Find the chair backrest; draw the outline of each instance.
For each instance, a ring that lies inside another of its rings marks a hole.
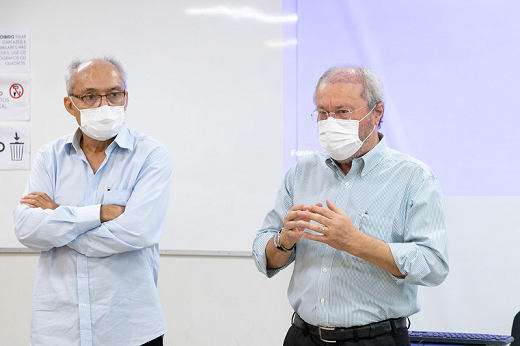
[[[510,345],[511,346],[520,346],[520,312],[519,312],[515,315],[512,326],[511,336],[513,336],[514,340]]]

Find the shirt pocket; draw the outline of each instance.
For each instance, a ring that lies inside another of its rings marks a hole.
[[[393,241],[393,234],[392,230],[394,219],[391,217],[373,214],[364,213],[366,214],[358,214],[357,219],[358,220],[356,224],[358,229],[362,232],[372,237],[379,239],[388,243]]]
[[[354,225],[362,232],[370,236],[381,240],[387,243],[391,243],[393,237],[392,228],[394,218],[380,215],[365,213],[365,214],[356,214]],[[359,272],[366,272],[368,267],[373,268],[377,268],[378,271],[383,270],[362,259],[347,253],[345,255],[347,262],[356,267]]]
[[[110,191],[105,191],[102,198],[101,204],[110,204],[122,206],[126,206],[127,202],[129,199],[131,195],[131,190],[112,190]]]

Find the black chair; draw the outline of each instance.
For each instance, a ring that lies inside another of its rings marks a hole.
[[[520,346],[520,312],[519,312],[515,315],[512,326],[511,336],[513,336],[514,340],[510,345],[511,346]]]

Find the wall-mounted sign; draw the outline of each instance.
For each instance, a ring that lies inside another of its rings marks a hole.
[[[30,29],[24,29],[0,28],[0,73],[30,73]]]
[[[31,88],[29,75],[17,75],[13,74],[1,75],[0,73],[0,120],[30,120],[30,90]]]
[[[31,146],[30,133],[30,123],[22,121],[23,122],[10,121],[12,122],[0,122],[0,170],[30,169],[30,163],[31,159],[30,150]]]

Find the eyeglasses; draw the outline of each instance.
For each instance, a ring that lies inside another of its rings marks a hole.
[[[120,106],[124,104],[125,100],[126,90],[121,91],[117,91],[102,95],[96,94],[90,94],[90,93],[80,96],[73,94],[68,95],[80,99],[87,107],[91,108],[100,106],[102,102],[102,98],[105,97],[108,105],[113,106]]]
[[[335,112],[329,112],[322,110],[317,110],[317,109],[313,112],[311,113],[312,121],[317,122],[328,119],[331,116],[337,119],[348,120],[350,120],[353,113],[362,109],[366,107],[367,106],[364,106],[360,108],[352,111],[353,110],[343,109],[338,110]]]

